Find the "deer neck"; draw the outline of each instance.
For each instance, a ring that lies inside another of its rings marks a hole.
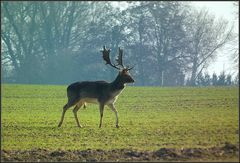
[[[125,84],[121,79],[119,75],[118,75],[115,80],[111,83],[111,88],[114,90],[120,90],[124,89],[125,85]]]

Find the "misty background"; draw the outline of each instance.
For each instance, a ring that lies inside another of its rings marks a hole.
[[[238,85],[239,80],[238,65],[239,56],[238,41],[238,34],[234,29],[234,25],[226,19],[218,18],[206,9],[198,10],[192,6],[190,2],[166,1],[150,2],[124,2],[124,8],[121,3],[111,2],[84,1],[42,2],[32,1],[34,2],[1,2],[1,81],[5,83],[44,84],[69,84],[77,81],[92,80],[105,80],[110,82],[116,77],[118,72],[110,66],[105,64],[100,51],[104,45],[112,50],[110,54],[113,62],[116,58],[118,47],[124,48],[123,61],[125,65],[136,66],[130,72],[136,81],[133,85],[140,86],[186,86],[231,85]],[[234,61],[232,66],[236,71],[236,75],[228,74],[223,70],[220,74],[210,73],[205,71],[214,61],[223,48],[228,51],[229,59]],[[239,3],[232,1],[233,5],[237,12]],[[236,21],[240,13],[236,12]]]

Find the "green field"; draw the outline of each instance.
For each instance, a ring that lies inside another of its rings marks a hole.
[[[78,128],[71,108],[66,112],[64,121],[61,128],[57,127],[59,121],[62,113],[62,106],[67,103],[66,90],[66,86],[34,85],[20,85],[2,84],[1,101],[1,121],[1,148],[5,150],[28,150],[37,148],[53,150],[70,150],[101,149],[105,150],[118,149],[151,150],[156,150],[163,147],[170,148],[206,148],[223,146],[227,142],[234,144],[239,144],[238,107],[238,87],[217,87],[195,88],[186,87],[178,88],[142,87],[126,87],[116,103],[116,107],[119,113],[119,129],[115,128],[115,115],[110,108],[105,107],[103,119],[103,125],[101,129],[98,128],[100,116],[98,106],[93,104],[88,104],[86,109],[82,108],[78,111],[78,116],[83,128]]]

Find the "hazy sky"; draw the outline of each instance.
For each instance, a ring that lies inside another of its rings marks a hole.
[[[227,19],[230,23],[230,24],[234,23],[234,31],[237,33],[239,33],[239,20],[236,13],[237,11],[238,13],[240,12],[236,10],[238,9],[233,5],[233,1],[194,1],[196,2],[191,2],[196,8],[197,9],[206,8],[208,9],[210,13],[214,14],[216,17],[221,18]],[[227,73],[230,73],[236,75],[236,73],[238,70],[238,68],[233,68],[233,63],[231,60],[231,56],[228,55],[230,55],[226,50],[222,50],[224,51],[219,52],[218,56],[214,62],[208,67],[208,72],[212,73],[214,72],[218,74],[224,69]]]

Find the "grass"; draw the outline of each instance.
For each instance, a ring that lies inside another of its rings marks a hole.
[[[97,105],[92,104],[88,104],[86,109],[82,108],[78,111],[78,116],[83,128],[78,128],[75,121],[71,108],[66,112],[64,121],[61,128],[57,127],[59,121],[62,113],[62,107],[67,102],[66,93],[66,86],[42,85],[21,85],[3,84],[1,93],[2,107],[1,114],[2,118],[1,127],[1,148],[7,150],[25,150],[39,148],[54,150],[60,149],[65,150],[103,149],[106,150],[126,148],[138,150],[156,150],[163,147],[172,148],[205,148],[222,146],[227,142],[234,144],[239,144],[238,107],[238,87],[218,87],[196,88],[187,87],[177,88],[143,87],[127,87],[119,97],[116,103],[116,107],[119,113],[119,129],[115,128],[115,114],[107,107],[105,107],[103,121],[103,128],[99,129],[99,110]]]

